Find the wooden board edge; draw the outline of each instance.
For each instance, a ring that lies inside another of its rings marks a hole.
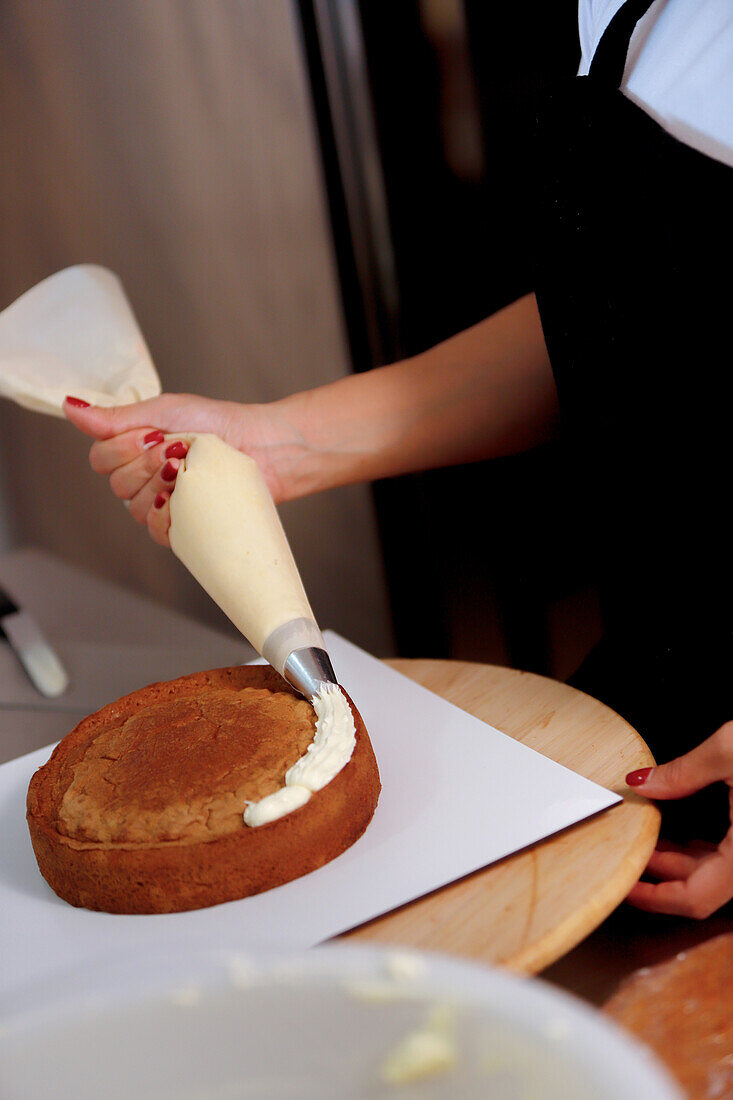
[[[496,960],[496,964],[519,974],[534,975],[554,963],[589,935],[621,904],[628,893],[641,876],[656,845],[661,821],[661,812],[651,803],[642,810],[644,814],[638,845],[635,850],[627,855],[620,865],[615,874],[594,897],[588,906],[570,915],[550,932],[528,947],[504,959]]]

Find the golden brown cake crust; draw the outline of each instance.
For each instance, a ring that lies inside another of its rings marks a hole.
[[[257,829],[244,826],[242,815],[246,800],[256,801],[283,785],[286,770],[304,753],[315,732],[315,712],[270,666],[244,666],[208,671],[149,686],[112,703],[83,720],[55,749],[49,761],[35,773],[30,783],[27,804],[29,829],[40,871],[57,894],[73,905],[119,913],[157,913],[199,908],[261,892],[316,869],[342,853],[362,834],[372,817],[380,791],[378,768],[363,721],[349,698],[356,728],[356,746],[351,759],[338,775],[300,809]]]

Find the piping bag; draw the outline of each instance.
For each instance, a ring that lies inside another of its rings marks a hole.
[[[175,489],[170,498],[171,525],[169,535],[172,550],[257,651],[295,688],[309,700],[326,684],[337,683],[325,644],[308,601],[288,541],[266,483],[255,461],[212,435],[185,436],[191,445],[177,475]]]
[[[288,541],[265,481],[255,461],[212,435],[195,435],[175,433],[189,442],[189,451],[179,471],[171,501],[170,543],[174,553],[256,649],[298,691],[310,700],[324,685],[337,683],[328,653],[308,601]],[[161,383],[120,281],[112,272],[95,265],[78,265],[51,275],[0,313],[0,394],[27,408],[63,418],[63,398],[69,393],[101,406],[122,405],[160,395]]]

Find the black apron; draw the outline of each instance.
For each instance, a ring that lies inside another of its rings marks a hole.
[[[731,508],[733,324],[733,170],[676,140],[619,90],[631,33],[651,0],[629,0],[612,19],[597,49],[588,75],[559,84],[546,94],[536,114],[534,137],[537,223],[534,227],[537,300],[558,390],[572,475],[558,491],[573,494],[584,518],[586,551],[595,562],[606,629],[604,639],[570,681],[618,711],[637,728],[661,762],[692,748],[733,715],[733,547],[726,533]],[[700,807],[683,806],[684,832],[722,836],[728,809],[718,790],[698,801],[713,806],[703,827]]]

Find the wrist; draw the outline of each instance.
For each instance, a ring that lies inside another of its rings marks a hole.
[[[349,401],[341,383],[334,383],[289,395],[269,406],[273,419],[279,426],[279,432],[284,442],[279,451],[278,464],[287,481],[287,499],[304,496],[368,478],[359,471],[359,453],[353,448],[348,431],[344,429],[348,417]]]
[[[339,482],[328,456],[313,438],[306,410],[305,394],[297,393],[265,404],[241,406],[236,446],[254,459],[260,467],[276,503],[299,498],[331,487]]]

